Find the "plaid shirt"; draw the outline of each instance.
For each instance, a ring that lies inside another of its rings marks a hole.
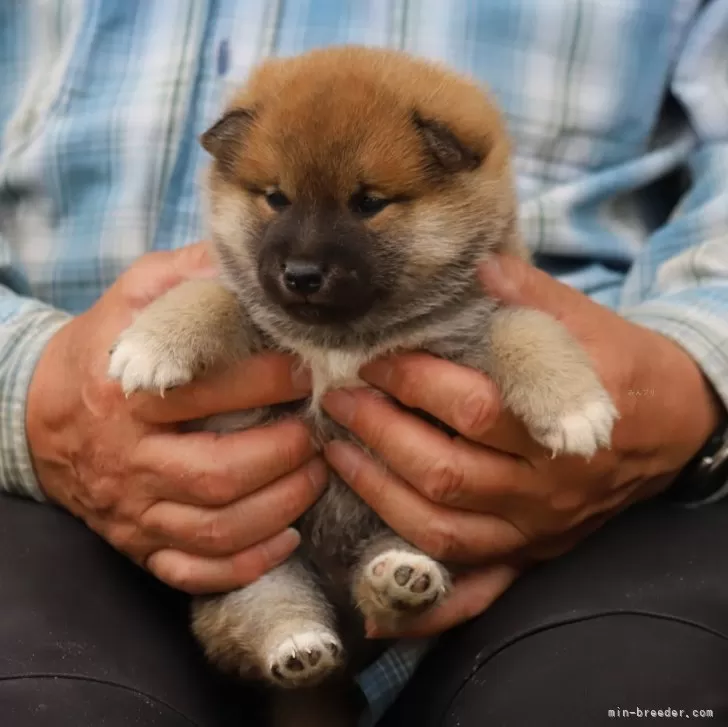
[[[195,139],[215,118],[229,94],[264,55],[290,55],[326,44],[354,43],[393,46],[443,61],[487,83],[504,109],[514,142],[522,229],[541,266],[629,318],[675,339],[691,354],[728,404],[728,0],[309,0],[5,0],[0,13],[0,488],[41,498],[29,458],[24,429],[25,396],[35,362],[50,335],[72,315],[89,307],[133,260],[147,251],[180,247],[205,235],[198,182],[207,160]],[[359,678],[370,705],[369,721],[377,720],[413,670],[428,645],[408,642],[392,650]],[[667,211],[659,182],[673,171],[684,171],[687,182],[677,206]]]

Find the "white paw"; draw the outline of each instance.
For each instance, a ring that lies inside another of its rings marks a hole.
[[[157,392],[163,395],[165,390],[188,383],[194,376],[196,372],[188,357],[182,356],[177,348],[147,331],[136,329],[132,326],[121,334],[110,354],[108,376],[113,379],[119,381],[122,389],[127,396],[138,390]]]
[[[591,458],[599,448],[610,448],[612,429],[619,414],[609,399],[602,399],[589,403],[580,410],[567,413],[559,417],[553,426],[532,433],[535,439],[546,448],[551,450],[553,457],[560,453],[578,455]]]
[[[385,552],[373,559],[365,568],[364,577],[368,584],[369,595],[381,610],[395,613],[416,612],[434,605],[446,595],[449,589],[449,580],[445,571],[437,562],[425,555],[394,549]]]
[[[280,686],[289,687],[308,686],[316,684],[341,666],[342,662],[343,650],[341,643],[335,635],[325,630],[312,630],[298,632],[287,637],[272,649],[268,658],[268,670],[273,681]]]

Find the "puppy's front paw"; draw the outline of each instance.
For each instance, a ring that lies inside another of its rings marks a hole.
[[[618,417],[618,412],[585,350],[559,321],[537,310],[505,307],[493,315],[489,344],[490,358],[484,370],[493,376],[498,384],[507,407],[524,422],[531,436],[555,456],[560,453],[591,458],[599,448],[610,448],[613,425]]]
[[[449,591],[449,576],[442,566],[426,555],[405,550],[390,549],[375,557],[364,567],[359,588],[359,607],[365,615],[384,622],[421,612],[440,602]]]
[[[274,644],[269,652],[267,662],[269,677],[275,684],[285,687],[311,686],[317,684],[342,665],[343,649],[338,637],[328,630],[313,625],[310,630],[298,630]]]
[[[163,395],[165,390],[185,384],[192,380],[198,371],[199,365],[193,353],[179,341],[174,341],[168,333],[162,333],[134,323],[120,335],[110,353],[108,376],[120,383],[122,389],[127,396],[138,390],[157,392]]]
[[[551,451],[553,457],[560,453],[578,455],[591,458],[599,448],[609,448],[611,444],[611,436],[614,424],[618,416],[616,408],[606,394],[605,396],[587,402],[579,407],[566,411],[545,427],[532,427],[530,432],[534,439]]]

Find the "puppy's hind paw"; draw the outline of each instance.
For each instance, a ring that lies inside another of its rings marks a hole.
[[[280,686],[287,687],[312,686],[318,683],[341,666],[343,654],[343,648],[338,638],[330,631],[313,628],[309,631],[298,631],[285,637],[270,650],[268,658],[268,670],[271,681]]]
[[[449,576],[443,567],[426,555],[405,550],[391,549],[374,558],[364,569],[359,590],[360,607],[364,613],[378,621],[387,621],[407,615],[417,614],[435,605],[443,599],[449,590]]]

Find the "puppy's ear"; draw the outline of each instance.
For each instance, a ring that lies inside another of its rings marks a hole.
[[[412,115],[413,122],[429,153],[436,168],[442,171],[453,173],[457,172],[474,170],[482,163],[484,156],[463,144],[447,126],[437,121],[423,118],[416,110]]]
[[[200,136],[200,142],[203,148],[214,157],[220,161],[224,161],[229,155],[229,150],[232,143],[241,141],[255,119],[255,112],[250,109],[234,109],[224,114],[216,123]]]

